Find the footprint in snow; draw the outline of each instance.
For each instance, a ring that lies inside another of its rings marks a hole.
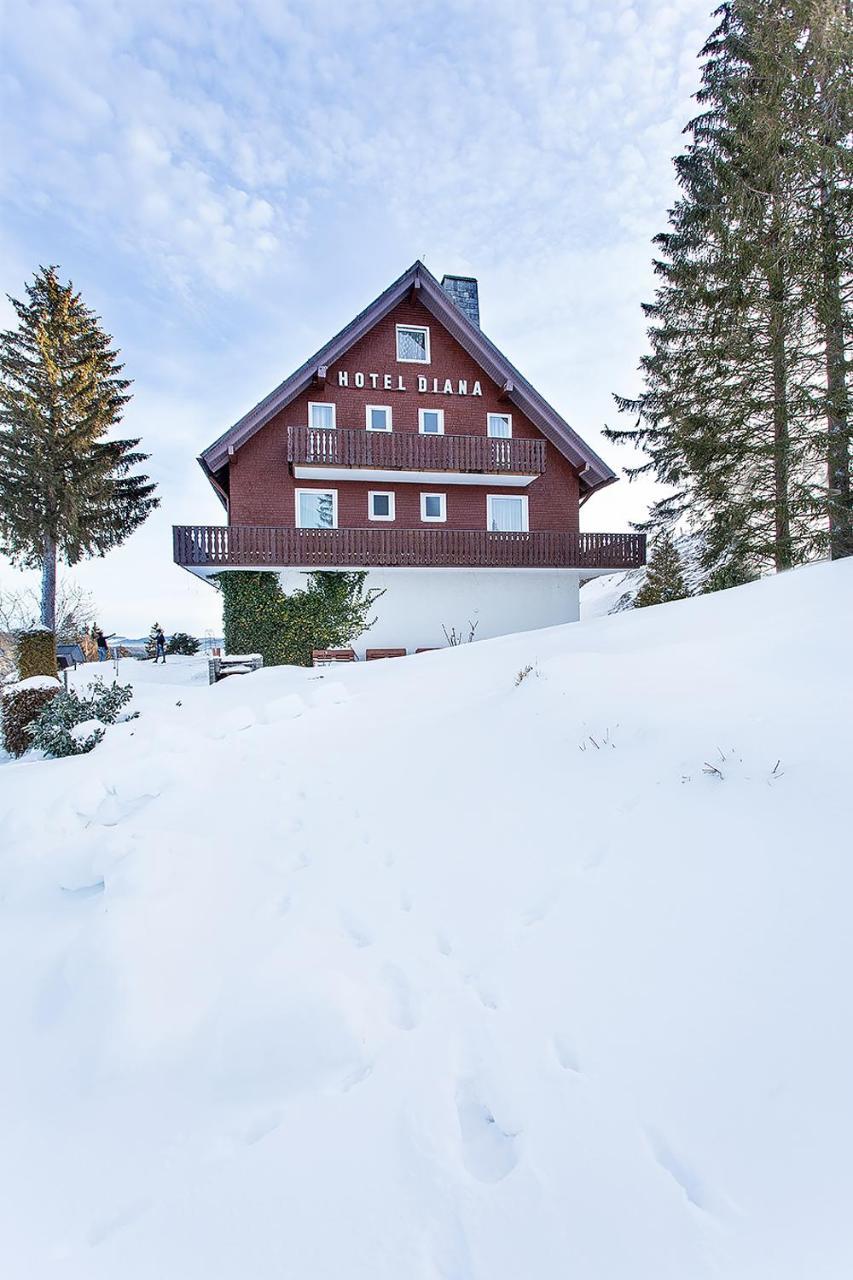
[[[67,896],[78,900],[96,896],[104,892],[105,888],[105,881],[100,879],[88,884],[70,886],[60,885],[61,892]]]
[[[450,956],[453,951],[452,945],[447,937],[444,933],[439,931],[435,936],[436,945],[440,954],[444,956]]]
[[[559,1065],[564,1069],[579,1074],[581,1070],[578,1057],[572,1045],[566,1036],[558,1034],[553,1037],[553,1047]]]
[[[352,916],[346,914],[342,916],[341,923],[344,932],[355,947],[361,949],[371,946],[374,940],[371,931]]]
[[[341,1092],[346,1093],[363,1082],[372,1074],[373,1068],[373,1062],[366,1062],[357,1066],[348,1074],[344,1078],[341,1083]]]
[[[281,1125],[281,1114],[276,1111],[260,1114],[246,1128],[243,1135],[246,1145],[254,1145],[276,1130]]]
[[[146,1198],[140,1198],[125,1205],[109,1216],[96,1221],[89,1231],[87,1240],[90,1247],[97,1247],[119,1231],[134,1222],[151,1208],[151,1201]]]
[[[521,922],[526,928],[543,922],[553,908],[556,898],[556,892],[532,904],[528,910],[521,916]]]
[[[661,1134],[649,1128],[647,1135],[657,1162],[678,1185],[690,1203],[702,1210],[708,1210],[708,1197],[706,1189],[698,1175],[681,1157],[675,1154]]]
[[[400,906],[401,910],[408,913],[412,910],[413,901],[410,893],[406,890],[402,890],[400,894]]]
[[[491,1011],[497,1011],[499,1007],[498,996],[492,985],[475,975],[465,974],[463,980],[475,993],[483,1007]]]
[[[388,992],[388,1011],[392,1022],[401,1030],[412,1030],[417,1026],[420,1019],[420,1003],[417,995],[403,972],[396,965],[387,964],[383,967],[382,976]]]
[[[517,1146],[518,1134],[505,1131],[487,1105],[482,1102],[474,1081],[461,1082],[457,1090],[456,1103],[463,1148],[463,1157],[466,1167],[473,1177],[484,1183],[496,1183],[504,1179],[516,1167],[519,1157]]]

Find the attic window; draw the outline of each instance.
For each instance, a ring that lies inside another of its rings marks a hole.
[[[396,336],[397,360],[402,362],[423,363],[430,363],[430,342],[429,331],[428,327],[396,325]]]

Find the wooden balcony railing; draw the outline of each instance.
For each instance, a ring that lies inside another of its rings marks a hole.
[[[625,570],[645,564],[645,535],[622,533],[516,532],[493,532],[482,530],[374,528],[306,529],[254,526],[174,526],[174,562],[188,568],[240,568],[291,567],[322,568],[419,567],[564,568]]]
[[[425,435],[413,432],[385,432],[345,429],[318,429],[305,426],[289,426],[288,431],[288,461],[295,465],[400,470],[498,474],[538,475],[545,471],[545,440],[515,437],[511,439],[458,435]]]

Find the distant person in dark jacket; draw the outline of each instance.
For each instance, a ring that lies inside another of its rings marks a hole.
[[[158,627],[155,633],[155,665],[160,658],[165,665],[165,651],[166,639],[162,629]]]
[[[107,640],[102,631],[98,629],[95,634],[95,639],[97,647],[98,661],[101,662],[108,660],[108,645]]]

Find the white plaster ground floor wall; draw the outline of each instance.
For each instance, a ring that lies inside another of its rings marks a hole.
[[[352,643],[358,657],[363,657],[366,648],[405,648],[411,652],[420,647],[440,647],[448,644],[447,635],[454,633],[466,641],[473,625],[476,640],[579,620],[579,574],[576,570],[550,569],[422,569],[369,570],[365,587],[385,590],[375,606],[376,624]],[[305,585],[305,571],[284,570],[279,573],[283,589],[288,592]]]

